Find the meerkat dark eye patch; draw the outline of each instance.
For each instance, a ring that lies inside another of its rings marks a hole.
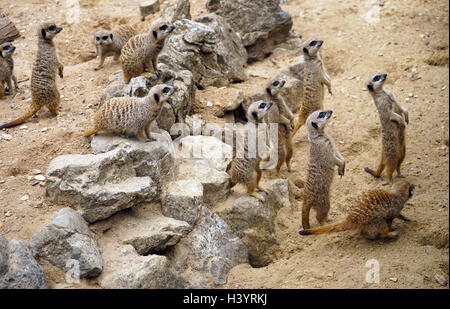
[[[108,36],[103,36],[102,39],[104,40],[106,40],[110,37]]]
[[[160,30],[164,31],[168,29],[168,26],[166,25],[164,25],[160,27]]]
[[[97,36],[96,39],[98,42],[100,39],[100,37]]]
[[[154,94],[154,98],[156,102],[159,102],[160,100],[160,96],[158,94]]]
[[[374,89],[372,85],[368,85],[367,87],[369,91],[374,91]]]
[[[318,116],[319,119],[321,119],[325,117],[327,113],[325,112],[320,112]]]
[[[276,81],[271,84],[276,87],[280,85],[280,82],[278,81]]]
[[[260,109],[264,109],[265,108],[267,104],[265,103],[261,103],[259,106]]]
[[[303,52],[308,55],[309,55],[309,52],[307,48],[303,48]]]
[[[256,112],[252,112],[252,115],[254,119],[257,119],[257,113]]]
[[[310,42],[309,46],[313,46],[317,45],[318,42],[314,40],[315,41]]]
[[[162,92],[166,94],[170,92],[170,88],[168,87],[164,87],[162,91]]]
[[[47,28],[49,29],[47,30],[51,31],[55,31],[56,30],[56,26],[53,25]]]
[[[373,79],[374,82],[377,82],[381,80],[381,76],[380,75],[376,75]]]

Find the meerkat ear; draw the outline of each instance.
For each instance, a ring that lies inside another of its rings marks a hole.
[[[41,29],[41,34],[44,39],[46,38],[46,30],[45,29]]]
[[[155,31],[151,32],[153,33],[154,38],[157,38],[157,32]]]
[[[256,112],[252,112],[252,115],[255,120],[257,120],[257,113]]]
[[[160,96],[158,94],[154,94],[154,98],[156,102],[160,102]]]
[[[311,125],[316,129],[318,129],[318,126],[316,122],[312,122]]]
[[[271,91],[270,88],[266,88],[266,92],[270,95],[271,95]]]
[[[111,32],[110,37],[112,41],[113,38],[113,34]]]
[[[373,86],[369,84],[367,87],[369,91],[373,92],[374,90]]]
[[[308,55],[309,55],[309,52],[307,48],[303,48],[303,52]]]

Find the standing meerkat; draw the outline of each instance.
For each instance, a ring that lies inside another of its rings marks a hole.
[[[269,142],[271,151],[278,151],[278,159],[276,167],[278,175],[282,166],[285,161],[286,163],[288,171],[291,172],[291,167],[290,163],[293,153],[292,140],[291,136],[292,122],[294,116],[282,97],[280,93],[281,88],[283,88],[285,84],[285,80],[276,80],[268,83],[266,87],[266,91],[269,95],[273,103],[272,107],[264,118],[264,121],[268,126],[272,123],[278,123],[278,141],[276,146],[271,135],[269,138]],[[265,162],[269,161],[270,156],[267,156],[260,161]]]
[[[129,39],[122,49],[120,59],[122,66],[125,84],[130,82],[131,78],[136,77],[145,72],[151,72],[156,71],[156,61],[159,53],[163,47],[165,38],[174,30],[174,27],[167,21],[163,19],[158,19],[151,24],[148,33],[136,35]]]
[[[8,42],[0,45],[0,99],[2,99],[4,95],[4,84],[6,84],[9,90],[9,95],[14,95],[15,91],[18,87],[17,79],[14,74],[14,61],[12,56],[16,48],[12,43]],[[14,83],[14,88],[12,85],[12,80]]]
[[[345,172],[345,160],[336,148],[333,139],[325,132],[325,127],[333,112],[330,110],[320,110],[312,113],[307,120],[308,134],[308,138],[310,142],[309,161],[307,176],[305,186],[302,213],[302,225],[305,230],[310,228],[309,219],[310,209],[313,208],[316,212],[316,216],[317,220],[320,224],[324,224],[327,218],[330,207],[330,189],[334,176],[334,167],[338,165],[338,175],[343,176]]]
[[[53,116],[57,116],[59,111],[60,95],[56,83],[56,73],[63,79],[63,70],[64,66],[60,63],[58,59],[55,45],[53,40],[56,35],[61,32],[63,28],[58,27],[55,23],[45,23],[40,25],[38,32],[38,49],[36,59],[33,67],[31,79],[31,92],[32,100],[31,105],[27,113],[14,121],[0,126],[0,129],[13,127],[21,124],[33,116],[43,107],[47,107]]]
[[[247,194],[256,198],[264,202],[264,198],[254,190],[258,189],[267,193],[266,190],[259,186],[259,184],[262,174],[259,164],[260,164],[260,158],[257,152],[254,157],[249,152],[248,143],[249,133],[248,135],[249,127],[244,127],[243,132],[237,134],[244,134],[243,156],[241,157],[236,150],[237,146],[234,142],[234,157],[227,170],[231,177],[231,187],[235,186],[238,183],[246,184],[247,190]],[[257,101],[250,105],[247,112],[247,117],[250,123],[254,123],[257,124],[263,121],[263,119],[273,105],[273,102]],[[257,133],[255,137],[256,139]]]
[[[326,70],[319,51],[324,41],[313,39],[308,39],[303,45],[300,63],[295,66],[291,67],[290,71],[302,81],[301,85],[302,89],[300,101],[301,105],[297,122],[291,136],[295,136],[295,135],[302,125],[304,125],[307,118],[311,113],[317,110],[323,109],[324,93],[324,86],[326,86],[330,95],[332,95],[331,80]]]
[[[415,187],[416,186],[404,180],[393,185],[391,191],[377,189],[366,192],[357,197],[351,205],[350,205],[347,218],[340,222],[316,228],[303,230],[299,232],[302,235],[309,235],[351,230],[359,230],[363,236],[369,239],[375,239],[379,237],[384,238],[394,238],[398,236],[398,232],[392,229],[392,221],[396,218],[406,221],[411,221],[400,213],[408,200],[412,197]]]
[[[113,56],[114,61],[118,61],[123,47],[129,39],[137,34],[134,28],[130,26],[126,25],[121,25],[123,26],[118,26],[111,30],[104,30],[104,29],[96,31],[94,35],[94,39],[96,46],[97,57],[99,57],[99,65],[93,70],[98,70],[102,68],[104,62],[107,57]]]
[[[98,109],[94,116],[94,127],[84,132],[84,136],[88,137],[98,132],[102,131],[107,133],[122,134],[129,136],[134,134],[141,142],[150,139],[150,124],[158,115],[162,105],[175,91],[174,87],[164,84],[153,86],[145,98],[132,98],[126,97],[112,98]]]
[[[398,104],[391,92],[383,87],[388,74],[376,74],[367,81],[366,86],[372,96],[379,114],[382,133],[382,150],[380,163],[376,171],[366,167],[365,171],[375,177],[380,177],[385,167],[389,182],[393,184],[393,174],[396,169],[398,177],[402,177],[400,167],[405,157],[406,150],[405,139],[405,130],[406,124],[409,124],[409,116],[407,110]]]

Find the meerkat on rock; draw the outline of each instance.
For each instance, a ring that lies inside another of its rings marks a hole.
[[[129,39],[122,49],[120,59],[122,66],[125,84],[130,82],[131,78],[136,77],[145,72],[153,72],[157,70],[156,65],[157,57],[163,46],[165,38],[174,30],[174,27],[167,21],[163,19],[158,19],[151,24],[148,33],[136,35]]]
[[[236,150],[237,146],[235,142],[234,147],[234,157],[227,170],[231,177],[232,187],[239,183],[246,185],[247,189],[247,194],[256,198],[264,202],[264,197],[255,191],[258,189],[267,193],[266,190],[259,186],[259,184],[262,174],[262,172],[259,165],[261,160],[258,153],[253,154],[249,153],[248,143],[249,135],[249,128],[244,125],[243,132],[239,133],[244,135],[243,154],[238,154]],[[273,102],[257,101],[250,105],[247,111],[247,118],[250,123],[256,124],[261,123],[266,115],[273,105]],[[255,140],[258,134],[256,131]]]
[[[17,80],[14,74],[14,61],[12,56],[16,48],[12,43],[8,42],[0,45],[0,99],[2,99],[4,95],[5,91],[4,85],[5,83],[8,88],[10,95],[14,95],[15,91],[18,87]],[[14,82],[14,86],[13,88],[12,82]]]
[[[376,171],[366,167],[365,171],[375,177],[380,177],[385,167],[389,182],[393,184],[393,174],[396,169],[398,177],[402,177],[400,167],[405,157],[406,150],[405,141],[405,130],[407,124],[409,124],[409,116],[407,110],[398,104],[391,92],[383,87],[388,74],[374,74],[365,85],[372,96],[379,114],[382,133],[382,150],[380,163]]]
[[[300,102],[300,108],[297,122],[294,129],[293,128],[292,136],[296,136],[295,135],[302,125],[304,125],[307,118],[312,112],[323,108],[324,94],[324,86],[326,86],[330,95],[332,95],[331,80],[326,70],[319,51],[325,41],[313,39],[308,39],[303,45],[300,63],[290,68],[290,71],[302,81],[301,86],[302,88]]]
[[[32,100],[31,105],[27,113],[14,121],[0,126],[0,129],[13,127],[21,124],[33,116],[43,107],[47,107],[53,116],[57,116],[59,111],[60,95],[56,83],[56,73],[63,79],[63,70],[64,66],[60,63],[58,59],[55,45],[52,39],[63,30],[54,23],[45,23],[40,25],[38,32],[38,49],[36,59],[33,67],[31,79],[31,92]]]
[[[270,152],[278,151],[278,159],[276,167],[278,175],[282,166],[285,161],[286,163],[288,171],[291,172],[291,167],[290,162],[293,154],[292,139],[291,137],[292,123],[294,116],[281,95],[280,91],[285,85],[285,80],[276,80],[268,83],[266,90],[270,97],[273,103],[272,107],[264,118],[264,122],[269,126],[272,124],[278,124],[278,139],[277,144],[274,142],[272,136],[269,136]],[[266,162],[270,160],[270,155],[262,158],[262,162]]]
[[[94,127],[84,132],[84,136],[88,137],[98,132],[112,133],[117,134],[123,134],[127,136],[135,136],[141,141],[146,141],[150,139],[150,127],[151,123],[158,115],[161,107],[176,90],[174,87],[163,84],[153,86],[147,96],[143,98],[127,97],[112,98],[98,109],[94,116]]]
[[[120,54],[123,47],[129,39],[137,34],[134,28],[130,26],[126,25],[115,27],[115,28],[111,30],[99,30],[95,32],[94,36],[94,40],[96,45],[97,57],[99,57],[99,63],[95,70],[98,70],[102,68],[105,60],[108,57],[113,56],[115,61],[119,60]]]
[[[393,185],[391,191],[377,189],[366,192],[357,197],[348,209],[348,215],[346,219],[340,222],[312,229],[307,229],[300,231],[300,235],[306,235],[319,234],[349,230],[359,230],[363,236],[369,239],[375,239],[379,237],[384,238],[396,238],[399,234],[392,229],[392,221],[396,218],[406,221],[411,221],[400,214],[407,200],[412,197],[415,187],[416,186],[405,181],[401,181]]]
[[[320,224],[324,224],[327,218],[330,207],[330,190],[334,175],[334,167],[338,165],[338,175],[343,176],[345,172],[345,160],[336,148],[333,139],[325,132],[325,127],[333,112],[330,110],[320,110],[312,113],[307,120],[308,134],[308,138],[310,142],[309,161],[308,170],[303,197],[302,218],[302,225],[304,229],[309,229],[310,225],[309,220],[310,209],[313,208],[316,212],[316,216],[317,220]]]

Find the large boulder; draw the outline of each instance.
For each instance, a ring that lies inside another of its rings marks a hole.
[[[247,53],[240,39],[234,32],[225,20],[225,19],[215,14],[205,14],[200,16],[194,21],[186,19],[182,19],[175,22],[175,29],[172,35],[167,38],[163,49],[158,57],[158,62],[164,64],[170,69],[174,71],[178,71],[187,70],[192,72],[195,83],[199,88],[204,88],[208,86],[223,86],[233,82],[238,82],[246,79],[244,67],[247,61]]]
[[[275,221],[278,211],[283,207],[291,205],[291,199],[288,181],[284,179],[278,179],[270,182],[266,187],[270,194],[266,198],[264,203],[254,197],[246,196],[236,199],[232,205],[219,207],[221,209],[216,209],[219,216],[223,218],[231,228],[241,239],[248,248],[250,264],[255,267],[260,267],[268,265],[272,260],[271,251],[270,249],[277,244],[275,233]]]
[[[213,136],[206,136],[199,135],[195,136],[187,136],[179,140],[180,153],[178,155],[184,158],[199,159],[206,159],[217,171],[226,171],[227,167],[232,159],[232,153],[233,151],[232,146],[224,143],[219,139]]]
[[[161,13],[161,17],[172,22],[172,23],[180,19],[191,19],[190,8],[190,1],[188,0],[172,0],[170,1],[165,1],[165,5],[162,10]]]
[[[167,184],[167,188],[163,192],[161,204],[162,214],[169,217],[188,222],[190,225],[194,225],[198,219],[200,210],[203,204],[203,187],[201,183],[191,179],[183,180],[171,182]]]
[[[35,256],[45,259],[57,267],[67,272],[75,260],[79,272],[80,278],[94,277],[100,274],[103,268],[102,258],[96,242],[85,221],[77,212],[72,209],[67,207],[62,209],[55,214],[50,224],[49,224],[33,235],[32,240],[32,247]]]
[[[184,288],[188,287],[187,283],[182,280],[176,272],[174,272],[168,260],[165,256],[153,255],[141,257],[131,265],[118,270],[104,276],[100,280],[100,284],[103,288],[110,289],[163,289]]]
[[[50,162],[47,172],[46,195],[55,202],[73,207],[79,208],[84,219],[91,222],[107,218],[118,211],[131,207],[145,201],[159,200],[159,193],[164,175],[170,175],[175,165],[168,163],[172,160],[167,155],[169,150],[156,141],[154,147],[148,146],[153,143],[141,143],[143,147],[135,147],[129,143],[104,153],[89,155],[65,155],[57,157]]]
[[[0,289],[43,289],[47,288],[46,278],[41,267],[35,260],[29,247],[25,242],[14,240],[9,241],[6,239],[0,236]]]
[[[261,0],[257,1],[251,0],[208,0],[206,6],[209,12],[218,14],[227,20],[229,24],[240,36],[244,45],[247,49],[249,62],[261,60],[271,53],[276,45],[285,41],[288,37],[293,24],[291,16],[280,8],[279,4],[274,0]]]
[[[220,202],[226,200],[229,194],[231,182],[229,174],[224,171],[217,170],[209,161],[201,159],[181,159],[177,169],[176,178],[179,180],[196,181],[202,184],[203,188],[203,201],[206,206],[211,207]]]
[[[226,283],[229,270],[236,265],[248,262],[248,254],[247,249],[241,240],[232,231],[224,221],[216,214],[205,207],[201,207],[200,216],[193,230],[178,243],[168,256],[171,261],[175,271],[185,280],[191,284],[193,288],[208,288]]]

